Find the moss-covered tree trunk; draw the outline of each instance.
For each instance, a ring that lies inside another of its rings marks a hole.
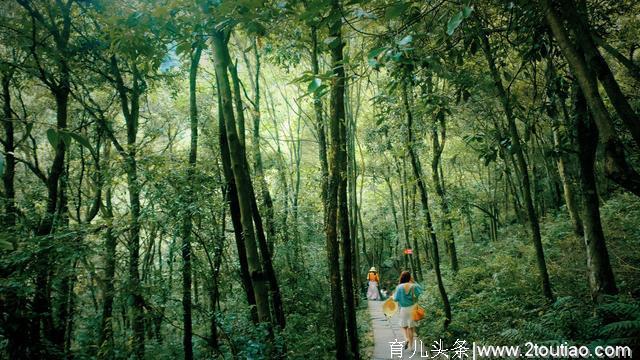
[[[586,249],[589,285],[591,289],[591,294],[594,301],[599,302],[603,299],[603,295],[610,295],[618,293],[612,268],[610,262],[604,234],[602,229],[594,165],[597,148],[593,144],[597,142],[598,130],[588,112],[584,97],[580,89],[576,89],[574,108],[578,137],[581,193],[583,202],[582,213],[584,231],[584,241]]]
[[[330,25],[329,34],[336,39],[331,51],[331,64],[333,76],[330,93],[330,108],[329,127],[331,140],[328,155],[328,168],[329,174],[326,194],[325,217],[325,230],[331,293],[333,325],[337,359],[349,358],[350,351],[348,347],[347,327],[345,319],[345,299],[349,294],[343,294],[342,280],[340,270],[340,261],[338,235],[339,224],[338,222],[339,210],[340,186],[342,173],[341,156],[343,152],[340,148],[342,143],[340,134],[341,122],[345,122],[344,95],[344,70],[342,62],[342,50],[340,4],[338,0],[332,0],[332,13],[335,18]]]

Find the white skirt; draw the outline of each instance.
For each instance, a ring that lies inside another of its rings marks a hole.
[[[402,327],[407,327],[412,328],[417,327],[418,323],[412,319],[413,312],[415,305],[414,303],[414,305],[407,307],[400,307],[399,316],[399,326]]]
[[[378,288],[378,283],[374,281],[369,281],[369,285],[367,293],[367,298],[370,300],[380,300]]]

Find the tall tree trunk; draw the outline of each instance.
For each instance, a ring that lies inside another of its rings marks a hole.
[[[233,109],[233,99],[227,73],[229,66],[228,49],[224,34],[214,29],[212,36],[216,77],[220,93],[221,103],[219,104],[222,108],[233,177],[236,183],[240,214],[244,239],[246,247],[247,258],[251,281],[254,290],[259,322],[270,323],[271,321],[267,283],[262,268],[254,229],[251,197],[252,189],[250,176],[246,164],[246,160],[236,127]]]
[[[237,126],[237,132],[241,148],[244,152],[246,148],[246,134],[245,129],[244,106],[242,100],[240,88],[240,83],[237,71],[237,63],[231,63],[231,59],[229,59],[228,64],[228,69],[231,76],[232,87],[235,107],[236,111],[235,113]]]
[[[219,352],[218,333],[216,317],[216,312],[219,306],[220,293],[219,286],[219,282],[220,270],[222,262],[222,258],[224,247],[226,227],[226,213],[224,205],[221,210],[221,215],[220,222],[218,225],[215,216],[213,216],[214,227],[219,228],[219,230],[215,237],[213,258],[212,260],[210,254],[206,248],[204,249],[210,266],[211,275],[209,287],[209,303],[211,314],[209,326],[210,330],[210,334],[208,344],[214,352]],[[223,188],[223,200],[226,199]]]
[[[576,88],[575,103],[575,114],[578,137],[581,191],[583,202],[584,236],[587,258],[587,265],[589,273],[589,283],[594,301],[600,302],[605,294],[614,294],[618,292],[610,262],[601,223],[599,208],[599,203],[594,170],[594,164],[596,152],[596,147],[592,145],[598,137],[598,131],[587,111],[584,97],[580,90]]]
[[[626,67],[628,72],[636,81],[640,81],[640,66],[634,63],[632,59],[626,57],[603,39],[592,33],[592,36],[594,43],[601,47],[606,51],[613,57],[621,64]]]
[[[325,129],[325,123],[323,115],[323,111],[322,100],[317,92],[314,92],[313,103],[316,120],[316,129],[318,140],[318,150],[321,168],[321,193],[323,205],[326,205],[326,197],[329,172],[328,171],[327,148]],[[311,36],[312,56],[311,54],[312,71],[313,75],[317,77],[319,74],[318,52],[317,35],[317,29],[315,25],[311,27]]]
[[[129,236],[127,245],[129,253],[128,274],[128,299],[133,337],[131,344],[134,357],[138,359],[144,359],[145,345],[144,302],[142,292],[139,269],[140,245],[141,186],[138,178],[136,153],[139,112],[140,106],[139,102],[142,91],[140,83],[141,79],[136,65],[132,63],[133,84],[131,89],[126,88],[116,56],[111,56],[111,71],[115,78],[116,86],[119,95],[122,112],[126,122],[127,142],[127,150],[113,143],[124,158],[127,181],[127,186],[129,194],[130,213]]]
[[[266,222],[267,238],[269,246],[269,253],[273,255],[276,233],[275,214],[274,216],[273,201],[264,174],[264,168],[262,160],[260,129],[261,123],[260,104],[261,100],[260,93],[260,77],[261,61],[257,41],[254,37],[253,42],[253,47],[255,63],[255,75],[252,83],[254,88],[253,113],[253,121],[252,148],[255,176],[260,188],[263,208]],[[249,62],[245,55],[245,61],[248,67]]]
[[[385,182],[387,185],[389,192],[389,205],[391,209],[394,221],[394,224],[396,232],[396,237],[395,248],[397,248],[399,244],[399,239],[401,235],[398,219],[396,207],[395,202],[395,197],[393,189],[391,182],[390,175],[386,175],[385,178]],[[371,261],[369,261],[369,265],[371,265]],[[364,254],[364,249],[363,252]]]
[[[345,122],[344,105],[344,69],[342,63],[342,56],[341,21],[339,0],[332,0],[332,14],[336,18],[330,25],[329,34],[337,39],[336,44],[331,48],[332,71],[334,75],[330,92],[330,117],[329,121],[331,142],[328,157],[328,169],[329,173],[326,197],[325,214],[325,227],[328,262],[330,280],[334,333],[337,360],[349,356],[347,331],[345,321],[345,307],[340,270],[340,263],[338,233],[338,203],[340,191],[341,163],[341,138],[340,134],[341,122]]]
[[[400,191],[401,208],[403,223],[403,232],[405,245],[405,249],[411,249],[410,236],[410,224],[411,222],[409,218],[409,192],[408,188],[409,184],[409,177],[407,176],[406,159],[404,156],[402,162],[402,167],[401,174],[398,167],[396,167],[399,176],[401,180]],[[403,256],[406,268],[410,269],[413,276],[417,281],[417,275],[413,257],[403,252]]]
[[[10,86],[12,78],[12,74],[8,73],[3,73],[2,80],[3,112],[3,119],[2,123],[5,137],[3,142],[4,154],[4,164],[2,174],[2,179],[4,188],[3,205],[2,223],[7,230],[11,231],[16,224],[16,220],[15,187],[14,179],[15,177],[15,168],[16,162],[14,153],[15,147],[13,113],[11,105],[11,99]],[[14,249],[17,248],[17,239],[13,238],[12,243]]]
[[[3,201],[3,212],[0,222],[4,229],[0,231],[10,234],[15,232],[17,209],[15,202],[15,168],[16,162],[14,154],[15,148],[13,112],[11,105],[11,98],[10,87],[13,73],[11,71],[3,73],[2,80],[3,114],[2,123],[5,137],[3,142],[4,158],[4,169],[2,173],[2,180],[4,188]],[[29,357],[28,332],[27,322],[24,312],[26,299],[16,291],[10,288],[5,291],[4,298],[0,300],[0,307],[3,313],[6,311],[7,317],[2,321],[7,323],[4,329],[7,342],[7,352],[10,358]],[[0,271],[0,277],[7,279],[14,270],[9,266],[1,266]],[[10,236],[13,250],[18,249],[18,241],[16,236]]]
[[[345,98],[346,90],[345,85],[346,81],[342,53],[342,41],[340,30],[337,34],[338,39],[341,43],[338,47],[339,52],[332,53],[332,57],[335,74],[340,78],[336,80],[335,85],[339,93],[334,104],[341,110],[332,115],[337,115],[339,123],[339,144],[337,162],[339,174],[338,191],[338,219],[342,243],[343,271],[343,282],[346,306],[347,334],[350,346],[351,356],[355,359],[360,359],[356,315],[354,286],[353,277],[353,254],[355,250],[353,244],[354,237],[351,231],[351,225],[349,211],[348,182],[349,174],[347,149],[349,141],[349,135],[345,113]],[[337,0],[334,6],[339,6]]]
[[[638,147],[640,147],[640,119],[632,108],[627,100],[607,63],[600,53],[593,39],[592,32],[588,22],[588,15],[585,0],[578,0],[578,5],[572,0],[566,0],[561,2],[563,13],[567,24],[574,34],[578,46],[583,52],[585,56],[585,60],[589,65],[606,92],[616,112],[630,132]]]
[[[451,307],[447,293],[443,283],[440,265],[440,261],[436,234],[434,230],[429,208],[428,197],[420,163],[413,146],[414,141],[413,136],[413,116],[409,106],[408,95],[408,79],[404,79],[402,85],[402,96],[406,114],[407,122],[407,148],[410,158],[413,171],[418,188],[422,207],[425,219],[426,232],[430,238],[431,242],[431,259],[435,273],[437,285],[442,302],[445,315],[444,328],[447,329],[452,319]]]
[[[349,82],[345,81],[345,96],[346,118],[345,135],[347,164],[346,167],[349,225],[349,231],[351,239],[351,275],[355,293],[354,300],[356,308],[359,303],[359,293],[357,290],[361,288],[358,284],[360,283],[359,278],[358,233],[358,214],[359,210],[357,196],[357,183],[358,171],[356,159],[355,144],[357,120],[352,107],[351,102],[352,96],[350,95],[351,87]],[[359,96],[356,100],[359,101]]]
[[[301,255],[301,249],[302,247],[300,239],[299,220],[299,200],[301,181],[301,127],[301,122],[302,114],[298,114],[295,128],[296,130],[296,136],[293,135],[293,126],[289,126],[289,130],[291,146],[290,149],[291,159],[291,163],[294,164],[294,169],[291,181],[293,192],[291,204],[293,234],[294,264],[299,267],[304,260],[304,259]]]
[[[432,176],[436,192],[440,198],[441,204],[441,209],[443,214],[444,234],[447,251],[450,259],[450,264],[451,268],[454,273],[458,271],[458,261],[450,209],[447,196],[443,185],[444,179],[441,179],[440,174],[441,159],[446,140],[445,113],[442,111],[437,114],[438,125],[434,124],[432,130],[433,158],[431,164],[432,172]],[[440,135],[438,135],[437,126],[440,126]]]
[[[564,27],[562,19],[554,8],[551,0],[543,0],[542,3],[544,8],[546,20],[564,55],[586,99],[589,109],[598,128],[599,139],[604,148],[605,164],[605,174],[612,180],[635,195],[640,196],[640,175],[628,164],[624,153],[624,149],[618,137],[613,123],[598,91],[597,80],[592,70],[588,65],[582,53],[578,51],[569,38],[567,31]]]
[[[284,329],[286,322],[281,295],[276,275],[272,262],[272,256],[273,242],[275,235],[275,225],[273,222],[273,207],[271,197],[268,190],[268,186],[263,175],[262,164],[259,143],[260,116],[259,114],[260,94],[259,89],[260,61],[256,40],[253,45],[256,59],[256,74],[255,81],[252,81],[255,92],[254,111],[254,132],[253,136],[254,144],[254,158],[256,166],[255,172],[260,175],[258,180],[262,185],[263,198],[268,215],[267,222],[267,233],[271,234],[268,240],[265,236],[265,232],[253,184],[251,183],[250,192],[253,220],[255,225],[256,237],[261,255],[264,274],[269,284],[269,290],[271,305],[273,312],[272,317],[276,322],[280,329]],[[239,80],[237,76],[233,78],[234,88],[239,89]],[[244,111],[241,107],[236,109],[236,113],[244,118]],[[245,156],[242,158],[247,172],[250,167]],[[233,95],[237,98],[242,95],[238,92]],[[249,63],[245,57],[246,66],[249,67]],[[240,105],[236,101],[236,106]],[[229,58],[228,52],[226,57]]]
[[[56,132],[65,131],[67,127],[69,96],[70,92],[69,43],[71,27],[71,12],[72,2],[48,4],[41,10],[30,2],[25,0],[17,0],[18,4],[28,12],[34,32],[31,47],[38,77],[49,90],[56,102]],[[51,305],[51,290],[50,277],[52,273],[49,250],[43,246],[37,254],[35,262],[36,273],[35,284],[35,292],[32,304],[32,308],[34,315],[31,321],[31,346],[34,350],[34,356],[46,357],[50,352],[50,347],[46,345],[44,340],[51,342],[56,351],[60,353],[64,350],[54,327]],[[37,246],[48,245],[54,240],[48,237],[52,235],[55,230],[56,216],[60,199],[61,178],[64,172],[66,153],[66,144],[60,139],[54,147],[54,157],[46,179],[47,197],[45,212],[35,230],[36,236],[44,240]],[[36,44],[35,33],[37,24],[41,25],[51,39],[54,65],[51,69],[42,67],[35,48],[41,44]],[[42,12],[47,11],[48,16]]]
[[[529,177],[529,170],[524,155],[509,96],[504,89],[500,75],[496,67],[493,53],[487,35],[481,30],[481,37],[482,49],[485,55],[495,87],[504,109],[508,124],[512,150],[516,157],[518,167],[522,177],[523,196],[532,233],[532,239],[535,250],[542,291],[544,295],[547,299],[552,300],[553,296],[545,259],[541,238],[538,216],[533,202],[531,192],[532,190]]]
[[[190,148],[186,176],[185,213],[183,214],[182,235],[182,259],[183,263],[182,274],[182,293],[183,325],[184,329],[183,338],[184,360],[193,360],[192,329],[192,300],[191,298],[192,286],[191,241],[193,224],[192,219],[194,210],[189,205],[195,203],[195,196],[194,187],[197,158],[198,134],[198,111],[196,94],[197,74],[203,46],[197,43],[190,56],[189,87],[190,123]]]
[[[115,293],[116,250],[117,240],[113,230],[113,216],[112,193],[111,186],[107,186],[105,194],[105,205],[103,211],[103,216],[107,225],[104,237],[105,243],[104,261],[105,261],[103,298],[101,322],[98,341],[98,359],[113,359],[115,355],[114,353],[113,332],[113,305]]]
[[[246,248],[240,216],[240,209],[236,185],[231,166],[231,161],[227,139],[223,110],[222,111],[220,93],[218,90],[218,114],[219,144],[223,171],[226,183],[225,192],[225,197],[230,209],[231,218],[239,261],[241,282],[245,291],[250,311],[251,318],[254,323],[258,323],[258,316],[256,304],[255,292],[251,281]]]
[[[348,161],[347,148],[349,140],[349,133],[347,128],[346,107],[346,99],[347,93],[345,71],[345,59],[343,51],[345,44],[343,40],[341,27],[342,21],[340,0],[333,0],[331,11],[335,18],[329,29],[330,36],[334,36],[336,43],[331,49],[332,69],[334,80],[331,92],[332,152],[336,152],[332,160],[333,171],[332,176],[337,183],[338,217],[338,225],[342,242],[343,278],[348,343],[350,351],[346,358],[360,359],[353,281],[353,239],[350,229],[348,202]]]
[[[547,61],[548,81],[552,97],[549,109],[549,115],[552,121],[553,143],[556,156],[556,163],[560,179],[562,183],[565,202],[571,220],[574,228],[574,233],[578,236],[583,236],[583,226],[574,186],[574,178],[570,171],[570,161],[569,156],[563,149],[562,139],[565,138],[571,142],[572,138],[567,134],[566,125],[558,118],[559,116],[557,109],[559,102],[562,110],[565,123],[569,120],[568,112],[565,104],[564,99],[560,98],[560,90],[558,82],[556,78],[557,75],[551,57]]]
[[[416,195],[417,191],[415,184],[410,185],[410,191],[408,194],[408,204],[410,201],[411,209],[411,216],[409,217],[412,231],[411,236],[413,243],[412,249],[413,251],[410,257],[412,259],[415,270],[414,275],[415,280],[422,283],[422,266],[420,258],[420,248],[418,239],[418,235],[416,233],[417,226],[416,221],[419,215],[418,214],[416,203]]]

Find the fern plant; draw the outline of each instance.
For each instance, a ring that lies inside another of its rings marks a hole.
[[[616,300],[599,306],[599,309],[605,317],[617,319],[605,325],[600,329],[599,336],[607,343],[613,344],[628,345],[636,347],[640,346],[640,306],[637,304],[631,304]]]

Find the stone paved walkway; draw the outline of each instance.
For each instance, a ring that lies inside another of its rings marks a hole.
[[[391,357],[391,342],[398,341],[404,341],[404,335],[398,325],[398,318],[395,316],[388,319],[384,314],[382,310],[383,301],[368,301],[368,309],[371,317],[374,342],[374,349],[372,357],[372,360],[393,359],[412,359],[421,358],[417,353],[411,358],[413,351],[404,350],[401,354],[405,355],[401,358],[394,354],[394,357]]]

